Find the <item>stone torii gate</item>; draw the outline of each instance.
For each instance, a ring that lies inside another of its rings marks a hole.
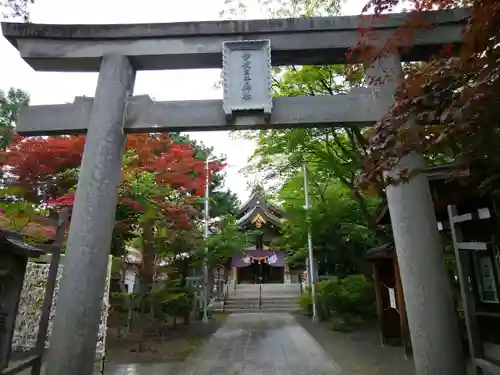
[[[423,13],[422,18],[435,26],[416,30],[410,43],[401,40],[402,54],[382,56],[367,68],[368,88],[356,89],[345,95],[318,97],[288,97],[272,100],[265,90],[255,95],[264,101],[268,99],[267,116],[251,111],[228,113],[221,100],[154,102],[147,96],[132,97],[136,70],[219,68],[223,65],[222,46],[224,41],[270,41],[272,65],[300,65],[346,63],[345,53],[357,43],[359,27],[366,26],[359,16],[324,18],[127,25],[53,25],[2,23],[3,34],[19,51],[24,60],[37,71],[99,71],[95,98],[76,98],[74,104],[35,106],[24,109],[17,122],[17,131],[24,135],[87,134],[67,248],[66,265],[62,279],[46,372],[51,375],[92,375],[93,364],[107,260],[112,234],[119,179],[126,132],[152,132],[332,126],[356,126],[373,124],[383,116],[393,103],[393,94],[401,76],[401,61],[426,61],[445,44],[460,44],[462,31],[469,15],[468,9]],[[463,375],[464,368],[457,327],[427,177],[419,174],[409,182],[387,188],[387,195],[403,285],[416,366],[418,375]],[[408,21],[408,14],[392,14],[372,26],[377,37],[375,43],[379,46],[389,39],[396,29]],[[403,159],[393,173],[403,168],[424,167],[422,155],[413,154]],[[265,85],[269,70],[251,78]],[[230,80],[244,79],[233,75]]]

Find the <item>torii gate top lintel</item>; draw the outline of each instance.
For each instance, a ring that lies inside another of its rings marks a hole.
[[[227,40],[245,40],[268,39],[272,42],[272,65],[320,65],[346,62],[346,52],[355,45],[359,37],[359,27],[371,27],[378,33],[376,38],[387,39],[399,27],[405,24],[412,17],[411,13],[396,13],[382,17],[371,23],[363,16],[352,16],[259,20],[216,21],[148,24],[93,25],[59,25],[16,23],[2,23],[3,34],[19,51],[24,60],[37,71],[99,71],[100,59],[106,53],[115,53],[129,57],[136,70],[221,68],[221,43]],[[411,47],[401,56],[403,61],[428,60],[443,44],[460,43],[462,30],[470,15],[470,10],[465,8],[423,13],[419,15],[423,21],[433,24],[433,28],[423,28],[416,31],[409,45],[402,44],[401,47]]]

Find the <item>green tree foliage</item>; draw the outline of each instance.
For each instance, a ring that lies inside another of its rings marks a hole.
[[[29,95],[21,89],[10,88],[6,93],[0,89],[0,150],[4,150],[10,143],[14,135],[15,122],[20,109],[29,104]]]
[[[302,163],[307,162],[316,170],[313,184],[324,184],[333,181],[337,181],[344,185],[357,203],[372,231],[376,229],[374,217],[367,204],[365,195],[357,184],[360,172],[363,168],[367,153],[369,129],[358,127],[349,128],[324,128],[264,130],[248,134],[247,137],[257,142],[257,148],[251,160],[251,165],[247,168],[247,172],[252,173],[256,170],[263,171],[267,179],[285,178],[297,172],[301,167]],[[327,95],[342,94],[354,87],[361,85],[361,71],[349,75],[344,66],[340,65],[332,66],[308,66],[297,68],[293,67],[280,73],[275,80],[274,91],[276,96],[317,95]],[[382,190],[375,190],[375,195],[380,196]]]
[[[167,322],[168,317],[172,317],[175,326],[177,317],[185,316],[191,312],[193,308],[194,298],[194,293],[177,279],[169,279],[157,288],[154,293],[153,302],[155,305],[155,314],[157,314],[156,319],[159,321]]]
[[[373,318],[376,314],[376,310],[375,295],[372,283],[363,275],[357,274],[342,278],[335,278],[328,280],[323,280],[316,283],[316,298],[319,318],[323,320],[330,320],[331,329],[342,331],[352,331],[361,323],[367,319]],[[299,305],[307,315],[312,315],[312,298],[310,288],[307,288],[305,293],[301,295]]]
[[[302,163],[307,162],[316,170],[315,180],[311,183],[325,184],[332,180],[338,181],[348,188],[353,198],[358,204],[371,228],[375,230],[375,224],[372,213],[367,206],[364,195],[357,185],[358,176],[367,155],[367,142],[366,135],[369,130],[357,127],[343,129],[338,128],[289,129],[269,130],[263,130],[246,135],[257,143],[257,148],[251,160],[251,165],[247,168],[247,172],[262,171],[268,179],[287,178],[301,168]],[[361,74],[348,75],[344,66],[340,65],[331,66],[291,68],[280,75],[276,80],[274,88],[275,95],[280,96],[313,95],[326,95],[341,94],[361,84]]]
[[[207,260],[210,266],[226,263],[232,257],[240,253],[250,245],[251,233],[241,231],[237,226],[234,216],[224,216],[219,222],[213,230],[204,245],[208,250],[208,255]]]
[[[227,17],[231,18],[245,16],[248,12],[248,8],[251,6],[258,9],[269,17],[274,18],[310,17],[317,16],[323,16],[339,14],[343,0],[225,0],[225,4],[224,8],[220,13],[221,17]]]
[[[376,188],[374,196],[367,196],[357,183],[367,155],[367,140],[369,129],[355,127],[343,129],[339,128],[326,128],[263,130],[246,135],[257,143],[257,148],[246,171],[251,173],[262,172],[267,180],[282,180],[286,181],[278,194],[290,218],[285,225],[282,247],[292,250],[291,262],[303,262],[306,255],[307,227],[303,225],[305,220],[303,187],[302,163],[307,162],[311,171],[309,181],[312,204],[310,218],[313,234],[313,245],[323,273],[327,272],[343,276],[360,271],[362,254],[368,249],[379,244],[378,236],[383,237],[384,233],[378,230],[375,219],[376,209],[383,191]],[[361,85],[361,73],[348,74],[343,65],[332,66],[289,68],[276,76],[274,87],[275,95],[281,96],[310,95],[327,95],[342,94],[354,87]]]
[[[14,231],[23,234],[25,242],[36,242],[43,243],[47,241],[47,238],[52,238],[55,234],[56,227],[51,228],[37,222],[46,212],[35,205],[19,197],[20,193],[18,188],[10,187],[0,189],[0,229]]]
[[[344,277],[351,274],[362,272],[362,263],[361,258],[365,251],[379,244],[379,240],[367,224],[363,213],[347,188],[337,181],[321,184],[310,184],[310,191],[311,207],[309,213],[309,222],[312,229],[314,254],[320,264],[320,273]],[[307,257],[307,214],[304,206],[303,175],[300,171],[287,181],[277,195],[277,199],[281,202],[287,218],[283,227],[283,235],[279,240],[279,246],[289,251],[289,261],[293,264],[304,264]],[[365,202],[370,212],[374,211],[378,202],[376,198],[367,198]],[[309,174],[309,180],[314,181],[318,170],[312,170]]]

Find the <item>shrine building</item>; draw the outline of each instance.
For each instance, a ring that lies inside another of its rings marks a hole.
[[[251,246],[247,248],[240,254],[232,258],[230,266],[231,270],[230,282],[234,285],[241,284],[287,284],[298,281],[298,277],[285,261],[286,252],[273,248],[273,241],[281,235],[280,231],[285,216],[281,209],[266,200],[261,187],[254,188],[250,197],[240,208],[236,215],[238,227],[243,231],[255,232]]]

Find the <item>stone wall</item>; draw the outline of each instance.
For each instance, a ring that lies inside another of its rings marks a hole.
[[[28,263],[16,320],[16,325],[12,343],[12,350],[18,352],[26,352],[34,349],[36,343],[39,323],[49,268],[49,264],[29,262]],[[109,306],[108,300],[111,271],[111,256],[108,263],[108,270],[102,306],[96,353],[96,358],[99,359],[104,355],[107,324],[107,317]],[[54,316],[55,311],[60,278],[62,274],[63,265],[60,265],[55,289],[53,302],[51,310],[48,333],[45,347],[48,348],[51,334],[52,321]]]

